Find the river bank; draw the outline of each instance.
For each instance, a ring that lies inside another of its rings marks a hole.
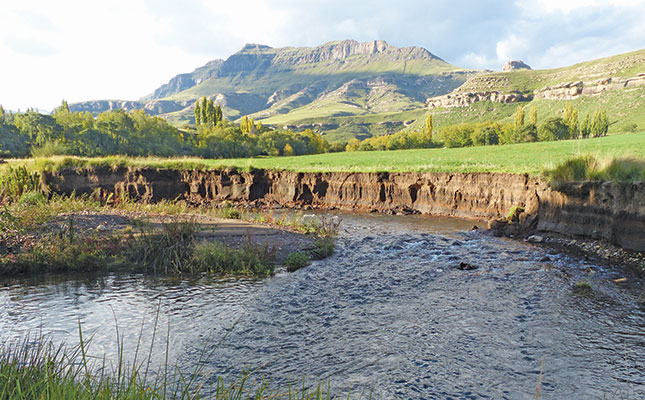
[[[98,199],[123,196],[145,202],[154,202],[166,199],[183,199],[194,204],[211,204],[226,201],[252,206],[308,207],[327,209],[339,209],[401,214],[422,214],[492,221],[491,229],[509,235],[522,235],[526,237],[536,232],[551,232],[576,237],[606,241],[628,250],[645,252],[645,182],[565,182],[554,188],[544,179],[523,174],[489,173],[309,173],[265,170],[241,171],[235,169],[213,170],[182,170],[147,168],[98,168],[66,169],[43,173],[44,182],[55,192],[67,195],[72,193],[92,195]]]

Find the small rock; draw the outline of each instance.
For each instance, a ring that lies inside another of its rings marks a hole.
[[[551,260],[551,258],[547,256],[542,257],[539,261],[542,262],[550,262]]]
[[[529,242],[534,243],[541,243],[545,240],[544,239],[542,236],[538,235],[532,235],[527,238],[528,243]]]
[[[457,268],[459,270],[474,270],[478,268],[478,267],[468,263],[462,262],[461,262]]]
[[[96,231],[100,232],[104,232],[109,230],[110,229],[106,226],[102,224],[101,224],[96,227]]]

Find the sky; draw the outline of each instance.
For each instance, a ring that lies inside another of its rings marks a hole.
[[[295,46],[316,46],[333,40],[354,39],[360,41],[380,39],[396,46],[419,46],[459,67],[498,70],[510,59],[521,59],[536,69],[551,68],[645,48],[645,0],[386,0],[229,0],[56,0],[3,1],[0,17],[0,105],[10,110],[33,108],[50,111],[64,99],[71,103],[99,99],[135,100],[148,94],[177,74],[190,72],[212,59],[227,58],[248,43],[259,43],[274,47]]]

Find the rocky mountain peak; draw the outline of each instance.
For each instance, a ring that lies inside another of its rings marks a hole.
[[[530,69],[532,68],[521,60],[509,60],[505,65],[502,70],[502,72],[507,72],[522,69]]]

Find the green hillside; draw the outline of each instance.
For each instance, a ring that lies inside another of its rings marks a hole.
[[[274,48],[262,45],[249,44],[225,60],[214,60],[190,73],[178,75],[138,102],[90,102],[71,105],[74,111],[88,110],[96,115],[107,107],[145,108],[148,113],[165,117],[176,127],[194,123],[193,102],[204,95],[221,106],[227,119],[237,121],[245,115],[265,124],[300,131],[310,129],[322,133],[329,142],[343,142],[355,137],[364,138],[422,128],[427,114],[432,112],[435,129],[460,123],[492,120],[509,122],[519,105],[537,108],[540,121],[559,115],[568,103],[577,107],[580,118],[599,109],[606,109],[610,120],[609,133],[645,129],[645,49],[559,68],[544,70],[520,69],[508,72],[488,72],[468,70],[451,65],[427,50],[419,47],[398,48],[383,41],[360,42],[344,40],[313,47],[296,47]],[[425,103],[446,95],[462,99],[479,95],[477,102],[469,100],[427,108]],[[525,101],[506,100],[494,102],[485,97],[486,93],[519,94]],[[570,90],[577,91],[575,96],[568,96]]]

